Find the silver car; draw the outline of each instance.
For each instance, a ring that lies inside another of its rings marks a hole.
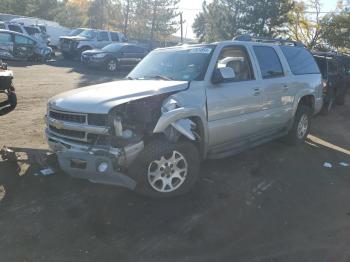
[[[56,154],[60,167],[66,172],[75,177],[87,179],[93,182],[123,186],[148,196],[157,197],[167,197],[183,194],[189,191],[197,180],[201,161],[207,158],[219,158],[226,157],[276,138],[283,137],[291,144],[301,144],[309,133],[312,115],[318,113],[322,105],[322,81],[318,66],[309,51],[303,47],[245,41],[226,41],[218,43],[172,47],[154,50],[140,62],[125,80],[107,83],[73,90],[54,97],[48,102],[47,125],[46,133],[49,145]]]

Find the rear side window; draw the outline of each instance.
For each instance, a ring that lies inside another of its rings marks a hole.
[[[0,23],[0,29],[5,29],[5,24],[4,23]]]
[[[279,58],[276,52],[275,51],[272,47],[264,46],[254,46],[254,51],[258,61],[261,70],[262,76],[265,79],[280,77],[284,76],[284,74],[282,66]]]
[[[112,32],[110,33],[111,35],[112,42],[113,41],[119,42],[119,34],[115,32]]]
[[[7,43],[12,42],[11,34],[7,33],[0,33],[0,43]]]
[[[281,46],[281,49],[288,62],[288,63],[293,74],[297,75],[310,74],[319,74],[320,72],[316,62],[311,53],[306,49],[302,47]]]
[[[99,32],[98,35],[98,41],[109,41],[109,37],[107,32],[103,31],[101,32]]]
[[[26,27],[28,26],[24,27],[26,31],[29,35],[40,34],[40,32],[38,28],[32,27]]]
[[[23,33],[20,27],[16,25],[8,25],[9,30],[11,31],[20,32],[18,33]]]

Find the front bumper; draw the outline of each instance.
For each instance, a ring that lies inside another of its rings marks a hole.
[[[78,143],[71,142],[51,134],[49,130],[46,130],[46,134],[49,146],[56,153],[58,162],[61,169],[66,173],[76,178],[88,179],[90,182],[104,184],[120,186],[128,188],[132,190],[136,187],[136,181],[131,178],[126,174],[120,171],[124,167],[128,166],[134,161],[137,156],[143,149],[143,142],[120,149],[115,148],[111,149],[101,148],[96,147],[92,148],[90,146]],[[105,172],[98,172],[98,166],[102,163],[106,163],[108,167]]]

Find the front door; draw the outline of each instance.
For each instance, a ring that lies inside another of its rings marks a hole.
[[[33,40],[27,37],[20,35],[15,34],[14,37],[14,47],[13,51],[14,55],[15,58],[25,60],[31,57],[33,57],[34,53],[35,44],[37,44]]]
[[[259,115],[262,105],[262,98],[258,83],[256,79],[256,74],[251,62],[248,51],[245,47],[236,45],[223,48],[217,62],[216,68],[227,67],[231,67],[235,73],[235,79],[229,82],[225,82],[217,84],[213,84],[207,88],[207,98],[209,133],[210,146],[218,146],[237,141],[241,141],[259,132],[261,122]]]
[[[1,32],[0,35],[0,58],[7,59],[12,59],[13,57],[13,51],[14,45],[12,37],[12,34],[7,32]]]

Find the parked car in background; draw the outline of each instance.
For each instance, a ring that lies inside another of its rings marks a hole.
[[[324,104],[322,111],[322,113],[326,114],[330,111],[334,104],[343,105],[345,102],[345,98],[348,90],[350,86],[350,57],[348,56],[330,52],[314,52],[313,54],[316,60],[322,74],[323,82]]]
[[[44,44],[48,45],[51,43],[50,42],[46,34],[44,33],[42,33],[41,29],[37,26],[27,26],[20,24],[9,22],[0,22],[0,29],[8,30],[24,34],[25,35],[35,38],[35,39]]]
[[[28,26],[32,25],[37,26],[41,29],[42,32],[46,34],[47,38],[51,39],[50,40],[50,46],[55,47],[53,48],[58,48],[59,46],[60,40],[59,42],[60,37],[68,34],[71,30],[68,28],[61,26],[59,23],[42,19],[26,17],[24,18],[16,18],[11,20],[10,22],[13,22],[22,24]]]
[[[285,140],[291,144],[300,144],[304,142],[310,130],[312,116],[322,108],[322,77],[314,58],[308,50],[295,43],[278,41],[282,44],[257,43],[253,41],[227,41],[208,44],[178,46],[153,50],[130,73],[125,80],[112,82],[73,90],[56,96],[49,101],[48,105],[46,133],[50,147],[56,154],[61,169],[74,177],[86,179],[95,182],[123,186],[151,197],[168,197],[184,194],[192,188],[198,178],[201,160],[208,158],[212,159],[226,157],[274,139],[285,136]]]
[[[13,75],[12,71],[7,69],[7,65],[0,60],[0,116],[5,115],[9,113],[15,109],[17,104],[17,97],[15,91],[15,89],[12,83]]]
[[[68,59],[75,58],[80,58],[82,53],[87,50],[96,49],[100,49],[112,43],[121,42],[126,42],[127,38],[121,33],[102,30],[90,29],[84,29],[80,34],[73,36],[66,36],[60,38],[60,48],[63,56]]]
[[[46,45],[33,38],[23,34],[12,31],[6,30],[0,30],[0,59],[9,60],[26,60],[41,61],[45,61],[50,58],[52,53],[52,49]]]
[[[146,48],[134,44],[122,43],[114,43],[108,45],[101,49],[96,49],[84,51],[81,56],[81,61],[87,65],[96,67],[103,68],[111,72],[115,71],[118,69],[129,69],[134,67],[146,56],[148,52]]]

